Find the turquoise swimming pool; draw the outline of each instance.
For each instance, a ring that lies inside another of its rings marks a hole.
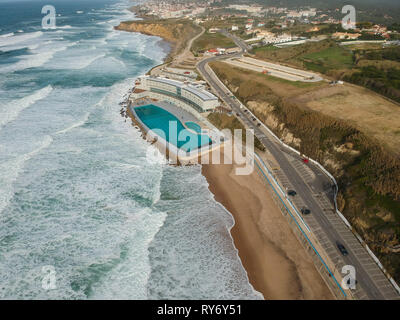
[[[134,110],[139,118],[146,126],[164,139],[178,148],[188,152],[192,151],[201,147],[213,143],[209,136],[202,134],[196,134],[185,128],[178,118],[169,112],[155,105],[150,104],[145,106],[135,107]],[[198,124],[191,122],[197,126]],[[196,132],[198,131],[193,128]],[[188,126],[191,130],[192,128]]]
[[[185,125],[190,129],[198,133],[199,134],[201,134],[201,130],[202,130],[200,126],[197,123],[193,122],[186,122]]]

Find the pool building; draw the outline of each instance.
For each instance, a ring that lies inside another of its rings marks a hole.
[[[201,113],[213,111],[220,105],[218,98],[209,92],[199,87],[178,81],[159,77],[143,76],[136,80],[135,87],[129,97],[129,114],[146,135],[146,139],[156,146],[164,151],[169,159],[176,157],[180,163],[195,163],[194,159],[198,159],[211,151],[217,151],[226,141],[225,136],[210,123]]]
[[[135,87],[131,95],[131,100],[138,100],[136,99],[147,97],[159,100],[166,100],[178,106],[186,108],[188,106],[200,113],[210,111],[212,111],[220,105],[218,98],[208,91],[191,84],[175,80],[160,77],[146,76],[142,76],[136,80]]]
[[[203,148],[201,147],[212,145],[212,140],[207,134],[202,134],[201,128],[196,122],[186,122],[185,125],[173,114],[162,108],[153,104],[139,106],[134,108],[135,113],[147,130],[151,130],[165,141],[179,149],[180,149],[187,153],[196,150]]]

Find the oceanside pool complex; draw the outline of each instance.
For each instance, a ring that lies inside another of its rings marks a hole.
[[[195,133],[191,130],[186,129],[182,123],[171,113],[159,107],[152,104],[133,108],[137,117],[147,129],[153,131],[158,137],[163,139],[167,143],[172,144],[179,149],[189,152],[199,149],[203,146],[208,146],[212,144],[212,141],[208,135]],[[202,129],[196,123],[190,122],[191,126],[195,125],[197,130]]]
[[[146,97],[159,100],[166,100],[180,107],[190,107],[199,112],[213,111],[217,107],[220,105],[218,98],[209,92],[193,85],[178,81],[160,77],[146,76],[142,76],[136,80],[135,87],[130,97],[131,101]]]
[[[129,109],[132,117],[146,135],[146,139],[154,145],[171,160],[171,155],[183,163],[196,163],[196,158],[205,156],[210,152],[216,151],[230,139],[212,125],[202,113],[212,111],[220,105],[218,98],[212,94],[198,86],[161,77],[147,76],[141,76],[135,82],[135,86],[129,97]]]

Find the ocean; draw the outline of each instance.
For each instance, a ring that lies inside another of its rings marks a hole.
[[[166,54],[161,38],[113,30],[113,26],[135,17],[128,9],[133,3],[128,0],[52,0],[56,10],[56,30],[43,30],[41,9],[48,1],[0,1],[0,299],[262,299],[249,283],[229,231],[234,224],[233,217],[212,197],[200,166],[180,167],[169,166],[163,159],[119,113],[121,102],[133,85],[134,79],[162,61]],[[148,161],[149,150],[155,154],[153,161]]]

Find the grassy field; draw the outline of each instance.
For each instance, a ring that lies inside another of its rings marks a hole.
[[[328,48],[321,51],[302,55],[299,57],[303,62],[306,68],[315,71],[322,73],[326,73],[330,70],[348,69],[352,68],[353,64],[353,56],[351,52],[341,47],[335,46],[334,47]]]
[[[264,52],[266,52],[280,50],[279,48],[274,46],[275,45],[266,45],[268,46],[264,46],[253,49],[254,53],[256,53],[256,55],[261,56],[265,55]]]
[[[322,73],[327,73],[332,70],[349,69],[353,67],[353,55],[351,51],[341,46],[330,40],[325,40],[318,42],[311,42],[290,47],[282,48],[277,48],[273,46],[267,46],[254,49],[254,55],[258,58],[286,63],[294,65],[298,67],[304,68]]]
[[[368,135],[378,140],[393,152],[400,154],[400,107],[377,94],[363,88],[349,84],[332,86],[325,82],[308,83],[302,82],[295,82],[282,79],[247,70],[245,74],[240,68],[232,67],[222,62],[213,63],[213,66],[225,73],[231,73],[240,77],[234,77],[234,85],[243,89],[245,86],[241,83],[257,80],[257,85],[261,86],[260,96],[255,99],[262,99],[262,93],[267,96],[268,92],[272,92],[279,97],[321,113],[347,121]]]
[[[279,96],[288,97],[303,94],[318,88],[330,86],[325,82],[309,82],[291,81],[253,71],[246,69],[246,70],[221,62],[216,62],[211,65],[226,73],[231,73],[235,75],[240,75],[240,77],[234,77],[232,84],[242,89],[247,86],[242,83],[245,82],[250,83],[257,81],[258,86],[261,86],[260,95],[258,98],[262,99],[264,95],[267,95],[271,90]]]
[[[357,43],[359,44],[354,44],[346,45],[347,48],[351,50],[377,50],[382,48],[382,44],[380,43]]]
[[[211,66],[218,76],[235,94],[245,104],[282,139],[298,149],[303,153],[319,161],[334,175],[338,182],[340,190],[338,198],[338,207],[379,257],[391,275],[400,281],[400,256],[390,253],[390,248],[400,243],[400,107],[370,90],[349,84],[332,86],[325,82],[300,88],[296,83],[282,81],[251,71],[246,72],[222,62],[213,62]]]
[[[317,90],[309,94],[306,94],[293,98],[293,101],[298,101],[304,104],[311,109],[325,114],[334,117],[349,121],[355,126],[370,136],[375,138],[394,152],[400,154],[400,107],[377,94],[361,87],[349,85],[331,87],[321,90]]]
[[[196,54],[215,48],[225,48],[234,47],[235,45],[233,41],[229,38],[226,37],[220,33],[209,33],[207,30],[205,33],[193,42],[192,49],[193,53]]]
[[[262,47],[253,50],[254,55],[258,58],[290,65],[310,70],[324,74],[336,79],[340,79],[349,82],[368,88],[382,95],[400,103],[400,47],[396,46],[384,48],[380,45],[369,43],[365,43],[357,45],[342,46],[331,40],[324,40],[319,42],[310,42],[288,48],[274,48],[270,46]]]

